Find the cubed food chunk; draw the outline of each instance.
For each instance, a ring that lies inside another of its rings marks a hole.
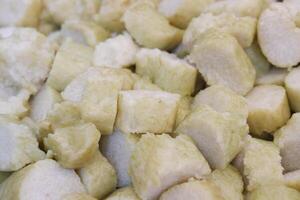
[[[250,17],[238,17],[230,13],[223,13],[218,15],[214,15],[210,13],[206,13],[208,14],[203,14],[198,17],[193,19],[187,28],[184,34],[183,39],[183,44],[185,51],[190,52],[192,48],[196,41],[204,39],[202,37],[205,32],[213,28],[218,29],[232,35],[232,36],[236,38],[239,43],[242,47],[248,47],[252,44],[256,31],[256,27],[257,19]]]
[[[261,15],[258,22],[258,40],[261,48],[264,54],[271,63],[277,67],[286,68],[296,65],[300,62],[300,28],[296,24],[296,17],[299,10],[293,6],[289,6],[283,3],[278,2],[270,5]]]
[[[96,17],[96,21],[104,27],[112,32],[120,32],[124,30],[125,29],[124,24],[121,19],[124,13],[127,9],[135,0],[102,0],[101,2],[101,6],[98,13]]]
[[[209,106],[218,112],[225,113],[227,112],[238,115],[246,121],[248,116],[248,106],[246,100],[243,96],[237,94],[228,88],[225,87],[220,85],[215,85],[207,88],[199,92],[195,97],[192,104],[192,109],[196,109],[199,105],[207,105]]]
[[[196,147],[193,142],[188,136],[182,135],[173,138],[170,136],[165,134],[161,135],[145,134],[137,144],[132,154],[130,163],[129,172],[132,182],[135,191],[141,199],[153,200],[158,198],[160,194],[171,186],[186,181],[191,177],[200,178],[210,173],[211,171],[207,162],[204,158],[201,153]]]
[[[53,88],[58,91],[62,91],[76,76],[82,73],[89,68],[92,62],[93,52],[93,48],[89,47],[83,45],[72,41],[73,40],[65,40],[60,47],[55,57],[51,72],[50,71],[49,77],[46,83]]]
[[[296,171],[289,172],[285,174],[284,175],[284,180],[286,186],[287,184],[287,186],[295,189],[299,191],[300,189],[300,170],[296,170]]]
[[[119,35],[115,37],[99,43],[96,47],[94,54],[93,63],[96,66],[100,67],[119,68],[128,67],[134,64],[135,64],[135,57],[138,50],[138,47],[134,42],[129,34],[125,33],[126,34]]]
[[[221,170],[215,170],[210,174],[208,179],[212,181],[215,185],[219,187],[222,195],[224,198],[224,200],[243,200],[243,196],[244,184],[242,178],[242,177],[237,169],[230,165],[228,165],[225,169]]]
[[[245,147],[235,160],[235,164],[240,171],[243,175],[247,187],[245,188],[249,191],[251,191],[262,186],[273,184],[284,184],[283,173],[283,168],[281,165],[281,159],[278,147],[272,142],[254,138],[248,137]]]
[[[30,117],[35,121],[37,122],[41,122],[45,120],[47,118],[48,114],[53,108],[55,104],[60,102],[61,100],[60,94],[52,88],[46,85],[45,84],[33,98],[30,103],[31,109],[30,113]]]
[[[220,113],[214,110],[210,107],[206,105],[201,105],[191,112],[179,125],[176,130],[176,133],[189,135],[195,142],[197,146],[204,156],[208,161],[210,165],[213,169],[224,169],[234,158],[240,151],[242,149],[244,137],[248,134],[248,127],[245,120],[240,118],[240,116],[229,113]]]
[[[248,193],[246,199],[249,200],[270,200],[268,199],[277,200],[299,200],[300,198],[300,194],[298,191],[291,188],[289,188],[283,185],[266,185],[264,186],[263,186],[254,190],[254,191]]]
[[[98,199],[102,199],[115,190],[117,183],[117,178],[115,169],[113,167],[101,153],[97,150],[94,154],[93,158],[92,158],[86,163],[85,163],[84,167],[78,170],[78,173],[81,179],[83,184],[87,190],[88,193],[92,196]]]
[[[156,49],[141,49],[136,57],[136,73],[144,77],[148,77],[153,83],[157,85],[164,90],[171,92],[180,94],[184,96],[186,95],[190,95],[194,92],[195,88],[196,81],[197,75],[197,69],[185,61],[180,59],[173,55]]]
[[[281,155],[282,157],[282,164],[285,170],[287,171],[291,171],[300,169],[300,161],[297,156],[300,156],[299,148],[300,142],[300,113],[296,113],[292,115],[292,116],[287,122],[287,124],[280,128],[275,134],[275,143],[279,146]]]
[[[290,105],[292,110],[296,112],[300,112],[300,73],[300,67],[299,67],[292,69],[292,71],[288,73],[288,74],[285,78],[284,83],[287,93]]]
[[[109,32],[99,25],[92,21],[77,20],[72,19],[74,20],[69,20],[65,21],[62,25],[62,27],[61,31],[63,36],[67,38],[71,38],[75,41],[82,44],[92,46],[92,47],[96,45],[98,43],[105,40],[105,39],[109,38],[110,34]]]
[[[100,1],[94,0],[43,0],[45,9],[49,12],[50,15],[52,20],[57,24],[62,24],[67,20],[71,19],[75,19],[92,20],[97,13],[99,9],[100,5]]]
[[[273,67],[271,69],[263,74],[259,77],[257,77],[255,84],[258,85],[268,85],[266,84],[272,85],[276,85],[283,86],[284,84],[285,78],[288,74],[288,72],[286,69]]]
[[[160,200],[181,200],[185,199],[192,200],[225,200],[222,196],[220,192],[220,190],[213,182],[205,180],[200,181],[198,180],[190,180],[190,181],[180,184],[174,186],[170,188],[165,192],[163,193],[159,199]]]
[[[123,16],[123,20],[125,24],[127,30],[136,41],[136,42],[142,46],[149,48],[172,49],[181,42],[182,36],[183,31],[170,25],[167,19],[161,14],[157,11],[153,3],[149,1],[138,1],[130,6],[127,10]]]
[[[104,200],[139,200],[141,199],[137,196],[132,187],[123,187],[125,188],[121,188],[117,190]]]
[[[259,85],[261,86],[256,86],[253,90],[248,93],[246,97],[249,108],[248,122],[250,129],[250,133],[257,136],[264,136],[264,134],[269,133],[271,134],[286,123],[290,116],[290,111],[286,93],[284,88],[280,86],[272,85]]]
[[[202,75],[208,85],[215,85],[217,84],[225,86],[231,89],[235,92],[239,94],[244,95],[251,90],[254,84],[255,78],[255,69],[247,55],[239,44],[235,38],[227,33],[223,32],[214,29],[206,32],[203,36],[202,40],[200,40],[195,44],[189,57],[190,61],[196,64],[196,66]]]
[[[84,193],[85,191],[84,187],[80,181],[80,179],[74,171],[70,169],[66,169],[62,167],[56,162],[54,160],[46,159],[47,160],[42,160],[28,166],[14,173],[7,179],[1,184],[0,193],[0,200],[13,200],[17,199],[22,200],[40,200],[45,199],[58,200],[62,200],[64,196],[73,193]]]
[[[135,144],[138,142],[139,138],[137,135],[130,134],[119,132],[121,131],[117,130],[110,135],[101,137],[100,144],[100,149],[103,154],[113,166],[115,169],[117,174],[118,182],[117,186],[120,187],[124,187],[130,185],[131,181],[129,176],[128,173],[129,163],[131,155],[132,152],[135,147]]]
[[[139,78],[135,81],[133,89],[136,90],[161,90],[161,88],[154,84],[152,82],[148,77],[143,77]]]
[[[37,26],[39,22],[39,18],[42,10],[42,0],[1,0],[0,3],[0,26],[18,26],[35,27]]]
[[[175,124],[177,109],[178,111],[178,104],[180,99],[179,95],[161,91],[136,90],[134,91],[122,91],[119,93],[118,106],[118,111],[116,123],[117,128],[126,133],[148,133],[146,132],[155,133],[171,133]]]
[[[213,3],[206,7],[207,8],[203,11],[206,12],[215,14],[226,13],[232,13],[237,16],[250,16],[256,18],[258,18],[260,15],[265,6],[265,1],[263,0],[221,0],[223,1],[217,0],[217,1]]]
[[[53,152],[54,156],[61,165],[66,168],[78,168],[83,167],[86,163],[88,161],[93,157],[98,148],[98,143],[100,139],[100,133],[93,124],[89,123],[85,123],[87,124],[82,124],[71,126],[64,128],[59,128],[55,130],[54,134],[49,134],[48,137],[44,139],[44,143],[47,150],[51,150]]]
[[[0,171],[15,171],[20,169],[26,165],[39,160],[44,159],[45,155],[43,151],[39,149],[38,142],[32,130],[27,126],[18,121],[12,119],[0,117]]]
[[[180,28],[185,29],[193,18],[198,16],[204,9],[209,4],[215,0],[161,0],[158,6],[158,9],[160,13],[161,13],[166,17],[167,17],[171,24],[175,26]]]

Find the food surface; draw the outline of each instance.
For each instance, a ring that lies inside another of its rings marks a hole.
[[[0,200],[300,200],[300,0],[0,0]]]

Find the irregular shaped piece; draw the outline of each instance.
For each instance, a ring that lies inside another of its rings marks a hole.
[[[94,123],[102,134],[107,135],[112,133],[115,120],[117,112],[118,93],[121,88],[120,81],[112,79],[110,80],[102,80],[92,81],[87,84],[84,91],[80,102],[79,103],[79,107],[82,115],[82,119],[88,122]]]
[[[171,133],[175,124],[177,110],[180,97],[179,95],[161,91],[138,90],[134,91],[122,91],[119,93],[118,106],[118,112],[116,122],[116,127],[122,131],[126,133],[148,133],[146,132],[155,133]]]
[[[141,199],[153,200],[158,198],[160,194],[171,186],[172,186],[187,180],[192,177],[201,178],[211,172],[208,164],[200,152],[196,147],[191,139],[187,136],[183,135],[173,138],[165,134],[161,135],[145,134],[137,144],[132,154],[130,164],[129,172],[133,185],[135,191]]]
[[[283,185],[265,185],[267,186],[263,186],[247,194],[247,200],[270,200],[268,199],[277,200],[299,200],[300,198],[300,193],[297,191],[291,188],[289,188]]]
[[[1,105],[0,114],[15,114],[20,115],[27,111],[27,109],[25,105],[30,95],[37,92],[46,78],[48,74],[54,55],[54,46],[48,42],[46,37],[35,30],[30,28],[4,28],[0,30],[0,52],[1,57],[0,62],[0,69],[1,75],[0,80],[1,84],[0,91],[0,103]]]
[[[67,20],[62,24],[62,28],[61,31],[63,36],[72,38],[75,41],[82,44],[92,46],[92,47],[96,45],[100,42],[105,40],[105,39],[109,38],[110,34],[110,33],[100,26],[94,22],[93,21],[75,20]]]
[[[209,4],[215,0],[161,0],[158,7],[159,12],[163,14],[166,18],[167,17],[171,24],[175,26],[180,28],[185,29],[193,18],[198,16],[204,9]]]
[[[73,194],[69,194],[65,196],[64,196],[62,200],[97,200],[97,199],[92,197],[92,196],[82,193],[71,193]]]
[[[117,190],[104,200],[139,200],[141,199],[137,196],[132,187],[124,187],[126,188],[121,188]]]
[[[77,19],[92,20],[94,16],[98,11],[100,6],[100,2],[96,0],[43,0],[45,8],[49,13],[54,22],[58,24],[63,24],[65,20],[72,19]]]
[[[224,199],[221,194],[219,189],[213,182],[205,180],[200,181],[198,180],[190,180],[190,181],[180,184],[177,185],[170,188],[165,192],[163,193],[159,199],[160,200],[183,200],[181,199],[197,200],[201,199],[202,200],[224,200]]]
[[[49,85],[53,88],[58,91],[62,91],[75,77],[83,72],[89,68],[91,64],[93,55],[93,49],[89,47],[76,43],[70,40],[66,40],[60,47],[55,57],[51,71],[48,78],[47,83]]]
[[[40,200],[44,199],[59,200],[63,199],[65,195],[73,193],[84,193],[85,191],[84,187],[81,182],[79,178],[73,170],[64,168],[54,161],[49,159],[45,159],[47,160],[42,160],[28,166],[14,173],[7,179],[1,184],[0,191],[0,200],[12,200],[16,199],[23,200]]]
[[[244,97],[237,94],[228,88],[225,87],[220,85],[215,85],[207,88],[199,92],[195,97],[192,104],[192,108],[193,110],[197,108],[198,106],[203,105],[207,105],[209,106],[218,112],[224,113],[228,112],[230,113],[239,115],[240,117],[246,121],[248,116],[248,106],[245,98]]]
[[[117,185],[118,187],[122,187],[130,185],[131,181],[129,176],[128,173],[129,163],[131,155],[136,143],[137,143],[139,139],[137,135],[123,133],[118,130],[116,130],[112,135],[106,136],[101,137],[100,143],[100,147],[101,151],[103,154],[114,167],[116,171],[118,179],[118,184]]]
[[[250,16],[256,18],[258,18],[260,15],[265,6],[265,1],[263,0],[225,0],[223,1],[217,1],[213,3],[206,7],[207,8],[203,11],[206,12],[215,14],[226,13],[232,13],[236,15],[237,16]]]
[[[207,31],[213,28],[230,34],[237,39],[237,40],[242,47],[248,47],[252,44],[256,31],[256,27],[257,19],[250,17],[238,17],[230,13],[224,13],[217,15],[213,15],[210,13],[206,13],[208,14],[203,14],[196,18],[192,20],[184,34],[182,43],[184,47],[185,51],[190,52],[193,46],[197,40],[203,40],[202,35]]]
[[[256,87],[246,95],[246,99],[249,107],[249,111],[248,122],[250,129],[250,133],[251,133],[257,136],[262,136],[266,133],[271,133],[279,128],[285,124],[291,115],[288,102],[286,93],[284,88],[280,86],[272,85],[261,85]]]
[[[0,3],[1,7],[0,8],[0,26],[26,26],[35,27],[37,26],[39,22],[39,18],[42,10],[42,0],[1,0]]]
[[[159,50],[160,49],[141,49],[138,53],[136,57],[136,73],[142,76],[147,77],[155,84],[165,90],[169,92],[177,93],[186,96],[190,95],[194,92],[196,83],[197,73],[197,69],[185,61],[180,59],[173,55]]]
[[[94,54],[93,64],[96,66],[102,67],[117,68],[128,67],[134,64],[135,64],[135,56],[138,51],[138,46],[135,44],[130,35],[125,33],[126,34],[116,36],[98,44],[96,47]]]
[[[229,165],[223,170],[216,170],[214,171],[210,174],[208,179],[212,181],[214,184],[220,188],[221,193],[225,200],[243,200],[243,192],[244,188],[243,186],[244,184],[242,178],[237,169],[230,165]]]
[[[271,142],[259,139],[251,138],[250,135],[242,152],[238,156],[238,162],[235,163],[243,175],[247,186],[247,190],[251,191],[262,186],[272,184],[270,185],[283,184],[283,168],[281,165],[281,158],[279,154],[279,148]]]
[[[285,77],[287,76],[288,72],[286,69],[278,68],[273,67],[267,72],[263,74],[259,77],[257,77],[255,84],[258,85],[264,85],[268,84],[275,85],[283,86],[284,84]]]
[[[296,26],[295,22],[297,13],[300,10],[295,7],[287,5],[283,3],[274,3],[261,14],[258,24],[258,38],[260,46],[264,54],[270,62],[274,65],[278,67],[285,68],[292,67],[300,62],[300,28]],[[287,48],[290,51],[286,51]]]
[[[43,159],[45,157],[45,153],[38,148],[38,142],[30,128],[24,124],[12,119],[4,118],[0,118],[0,171],[15,171],[20,169],[27,164]]]
[[[274,142],[279,146],[281,155],[282,157],[282,164],[285,170],[287,171],[291,171],[300,169],[300,163],[299,159],[295,159],[300,155],[299,149],[300,139],[300,113],[296,113],[292,115],[292,116],[288,121],[286,125],[280,128],[275,134]]]
[[[261,50],[257,41],[254,41],[251,46],[245,49],[246,54],[247,54],[256,70],[256,78],[258,79],[270,71],[271,65],[263,54]]]
[[[117,177],[115,169],[113,167],[102,154],[98,151],[96,151],[92,159],[91,159],[86,163],[85,163],[84,167],[78,170],[78,173],[82,181],[82,182],[86,188],[88,193],[92,196],[98,199],[102,199],[116,189],[117,181]]]
[[[240,116],[227,113],[220,113],[214,110],[206,105],[200,105],[180,123],[176,130],[176,133],[190,135],[195,142],[197,146],[203,154],[208,161],[210,165],[213,169],[224,169],[242,149],[244,137],[248,134],[248,127],[244,119],[241,119]]]
[[[130,34],[136,41],[139,44],[145,47],[149,48],[172,49],[181,42],[182,36],[182,30],[181,30],[170,25],[167,19],[155,9],[155,6],[149,1],[138,1],[131,5],[127,10],[123,16],[123,20],[126,28]],[[147,26],[144,25],[147,24]]]
[[[292,110],[296,112],[300,112],[300,78],[299,80],[300,74],[300,67],[293,69],[292,70],[292,71],[288,73],[288,74],[285,78],[284,83],[287,93],[290,105]]]
[[[41,122],[45,120],[47,117],[49,112],[53,109],[54,105],[55,104],[61,101],[61,98],[59,93],[52,88],[46,85],[45,84],[33,98],[30,103],[31,110],[30,112],[30,116],[33,120],[37,122]]]
[[[51,150],[53,152],[54,156],[63,167],[68,168],[80,168],[84,166],[87,161],[91,159],[98,148],[98,143],[100,139],[100,133],[92,123],[85,123],[87,124],[82,124],[71,126],[64,128],[59,128],[55,130],[54,134],[49,134],[48,137],[44,139],[44,143],[47,150]]]
[[[131,90],[134,84],[134,81],[133,74],[130,70],[124,69],[102,68],[90,68],[83,73],[77,76],[65,89],[62,93],[62,95],[63,99],[74,102],[80,102],[84,93],[86,87],[89,82],[96,81],[100,81],[104,80],[111,81],[117,81],[120,83],[122,91],[123,90]]]
[[[125,28],[123,23],[121,19],[124,13],[127,9],[135,0],[102,0],[101,5],[99,12],[96,17],[97,22],[107,29],[111,31],[112,32],[121,32]]]
[[[296,171],[289,172],[285,174],[284,175],[284,181],[286,186],[293,188],[299,191],[300,189],[300,170],[296,170]]]
[[[81,114],[76,104],[75,104],[71,102],[66,101],[59,103],[55,104],[51,110],[49,112],[46,119],[46,123],[48,123],[50,124],[52,129],[54,129],[66,127],[71,126],[77,124],[81,121]]]
[[[239,94],[244,95],[253,87],[255,79],[255,69],[252,64],[250,60],[235,38],[228,34],[215,29],[206,32],[203,36],[202,40],[199,40],[194,46],[191,53],[188,58],[191,62],[195,63],[198,69],[202,75],[208,85],[215,85],[217,84],[226,86],[234,91]]]

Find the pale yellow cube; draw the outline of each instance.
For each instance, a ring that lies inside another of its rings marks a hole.
[[[161,91],[137,90],[132,91],[122,91],[119,93],[118,106],[118,112],[117,116],[116,127],[126,133],[147,133],[147,132],[159,134],[160,133],[171,133],[175,124],[177,110],[180,97],[179,95]]]

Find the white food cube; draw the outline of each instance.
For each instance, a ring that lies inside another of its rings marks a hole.
[[[176,130],[176,133],[189,135],[195,142],[195,143],[204,156],[208,161],[210,165],[213,169],[224,169],[234,158],[238,154],[242,148],[244,143],[243,141],[248,132],[248,127],[245,120],[240,118],[240,116],[229,113],[220,113],[214,110],[210,107],[206,105],[201,105],[191,112],[179,125]]]
[[[272,85],[260,85],[262,86],[257,86],[247,94],[246,98],[249,107],[249,111],[248,122],[250,129],[250,133],[251,133],[257,136],[264,136],[264,134],[269,133],[271,134],[286,123],[290,116],[290,110],[286,93],[284,88],[280,86]]]
[[[194,92],[195,88],[196,81],[197,75],[197,69],[185,61],[180,59],[173,55],[159,50],[160,49],[141,49],[138,53],[136,57],[136,73],[144,77],[148,77],[153,83],[157,85],[164,90],[171,92],[180,94],[184,96],[186,95],[190,95]]]
[[[132,182],[135,191],[141,199],[153,200],[158,198],[160,194],[170,187],[177,184],[188,180],[188,179],[193,177],[198,178],[202,178],[211,171],[207,162],[198,150],[191,139],[187,136],[181,135],[175,138],[173,138],[166,134],[160,135],[147,134],[142,136],[142,137],[137,144],[132,154],[130,164],[129,172]]]
[[[234,37],[227,33],[214,29],[206,32],[203,36],[202,40],[199,40],[194,46],[190,55],[188,59],[192,62],[196,64],[196,66],[202,75],[208,85],[214,85],[219,84],[227,87],[239,94],[244,95],[251,90],[254,84],[255,78],[255,69],[247,55]]]
[[[179,95],[161,91],[137,90],[133,91],[122,91],[119,93],[118,106],[118,111],[116,123],[116,127],[122,131],[126,133],[148,133],[146,132],[155,133],[171,133],[175,124],[177,110],[180,97]]]
[[[64,196],[73,193],[84,193],[85,189],[80,180],[77,174],[72,170],[61,167],[58,163],[53,160],[47,159],[36,162],[33,164],[29,165],[22,169],[12,174],[5,182],[1,184],[0,193],[0,199],[3,200],[19,199],[26,200],[40,200],[44,199],[59,200],[63,199]]]

